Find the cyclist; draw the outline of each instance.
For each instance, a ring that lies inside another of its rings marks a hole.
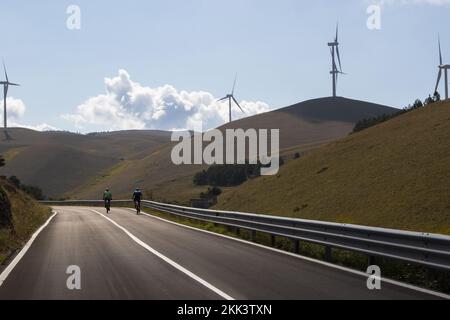
[[[133,194],[133,199],[138,216],[139,215],[141,206],[142,193],[140,189],[138,188],[136,188]]]
[[[110,211],[111,204],[112,198],[112,194],[109,189],[106,189],[103,195],[103,198],[107,212],[108,214]]]

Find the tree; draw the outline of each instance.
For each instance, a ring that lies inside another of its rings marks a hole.
[[[6,166],[5,165],[5,158],[4,160],[3,156],[0,155],[0,167]]]
[[[416,100],[413,105],[414,110],[415,109],[420,108],[424,106],[421,100],[420,99],[416,99]]]
[[[194,184],[198,186],[203,186],[208,184],[208,178],[207,174],[205,170],[204,170],[201,172],[197,173],[194,177]]]
[[[439,102],[441,99],[441,97],[438,91],[437,90],[434,94],[434,100],[435,102]]]
[[[21,186],[21,182],[16,176],[12,176],[8,178],[9,182],[13,184],[15,187],[19,188],[23,187]]]
[[[425,101],[425,105],[428,105],[434,103],[434,100],[431,96],[430,94],[427,99]]]

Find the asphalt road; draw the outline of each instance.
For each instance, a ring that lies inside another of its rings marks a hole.
[[[0,288],[0,299],[135,299],[146,300],[175,299],[202,300],[231,298],[259,300],[278,299],[288,300],[311,299],[432,299],[436,297],[414,290],[383,282],[381,290],[369,291],[366,285],[367,279],[362,276],[245,243],[189,229],[143,215],[137,217],[131,210],[114,208],[108,218],[104,217],[103,209],[80,207],[56,207],[58,214],[40,234]],[[79,266],[81,271],[81,290],[68,290],[66,283],[69,276],[65,271],[72,265]]]

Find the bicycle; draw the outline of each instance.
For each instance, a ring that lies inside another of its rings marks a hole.
[[[107,213],[108,215],[111,210],[111,200],[105,200],[105,206]]]
[[[140,201],[135,201],[135,206],[137,214],[138,215],[140,214],[141,210],[141,206]]]

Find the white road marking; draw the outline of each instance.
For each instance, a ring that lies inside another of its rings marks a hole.
[[[185,228],[197,231],[239,242],[255,246],[261,248],[293,257],[310,262],[316,263],[325,266],[342,271],[348,272],[356,275],[361,276],[367,279],[369,275],[363,272],[352,269],[329,263],[319,260],[303,256],[297,254],[282,250],[270,247],[260,244],[237,238],[189,226],[178,223],[155,216],[148,214],[142,211],[141,214],[147,216],[151,218],[175,225]],[[386,278],[382,278],[382,282],[387,283],[408,289],[430,295],[435,296],[439,298],[450,300],[450,295],[422,288]],[[135,212],[135,209],[127,208],[130,210]]]
[[[145,249],[147,250],[175,268],[201,284],[207,288],[214,292],[223,298],[227,300],[236,300],[230,296],[195,274],[180,265],[151,247],[147,244],[138,238],[126,229],[111,219],[106,216],[95,210],[90,210],[99,215],[110,222],[126,234],[134,241]]]
[[[9,275],[24,256],[30,248],[33,243],[41,232],[47,227],[52,220],[52,219],[59,213],[55,212],[54,213],[47,221],[47,222],[36,231],[31,238],[18,254],[8,266],[0,275],[0,288]]]

